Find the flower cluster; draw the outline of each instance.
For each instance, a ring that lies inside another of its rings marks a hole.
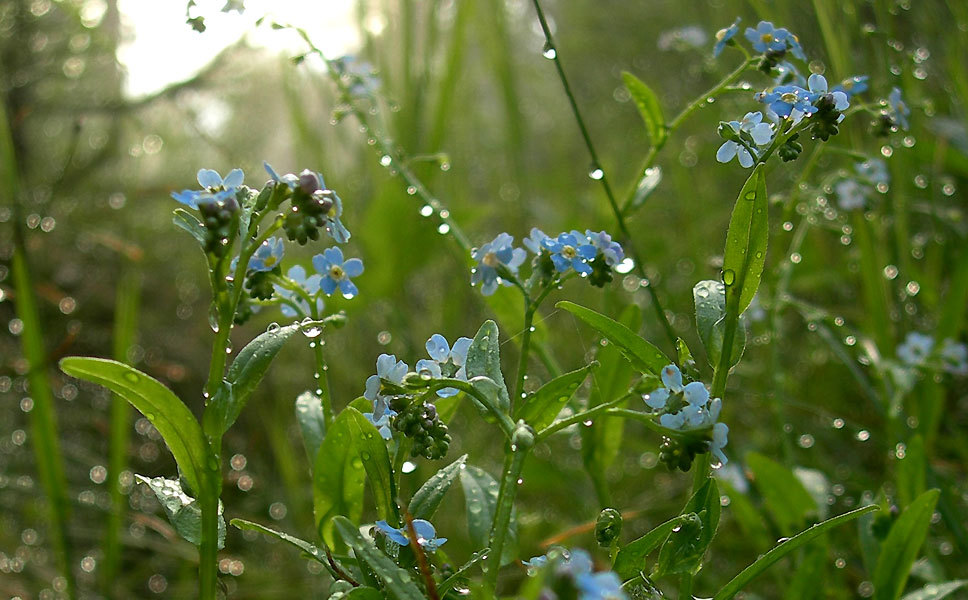
[[[536,228],[532,228],[529,237],[523,240],[524,246],[535,255],[532,268],[532,277],[545,282],[561,278],[573,271],[582,277],[587,277],[592,284],[601,287],[612,280],[611,270],[624,260],[624,254],[621,245],[614,241],[608,233],[588,230],[583,233],[576,230],[561,233],[553,237]],[[511,285],[528,254],[523,248],[513,248],[513,237],[506,233],[501,233],[494,240],[472,251],[472,257],[478,263],[472,270],[471,285],[482,284],[482,294],[492,295],[499,285]]]
[[[548,554],[535,557],[522,563],[529,568],[529,573],[536,573],[538,569],[552,569],[553,577],[550,584],[552,588],[550,597],[573,597],[577,591],[578,600],[624,600],[628,597],[621,588],[621,581],[617,574],[611,571],[593,572],[593,565],[590,555],[582,549],[567,550],[563,548],[553,548]]]
[[[392,431],[390,427],[390,419],[398,414],[389,406],[390,397],[382,393],[382,379],[398,385],[403,385],[403,380],[410,368],[404,361],[397,361],[395,355],[381,354],[376,361],[377,373],[368,377],[365,383],[364,397],[373,403],[373,412],[363,414],[367,419],[375,425],[384,439],[391,439]]]
[[[240,206],[238,196],[248,196],[249,189],[243,186],[244,174],[241,169],[234,169],[223,179],[218,172],[208,169],[200,169],[197,174],[197,180],[202,190],[184,190],[180,192],[172,192],[171,196],[177,201],[191,208],[198,210],[202,218],[201,222],[204,227],[204,236],[203,245],[205,252],[220,258],[226,255],[229,250],[237,228]]]
[[[323,228],[337,243],[346,243],[351,235],[340,219],[342,215],[342,201],[335,192],[327,188],[322,175],[307,169],[301,172],[298,176],[290,173],[280,177],[268,163],[264,163],[265,169],[275,183],[279,202],[289,198],[292,207],[285,216],[284,227],[290,240],[304,245],[310,240],[317,240],[319,236],[319,229]]]
[[[917,332],[910,332],[903,343],[897,347],[897,356],[905,364],[912,367],[936,366],[947,372],[961,376],[968,375],[968,346],[949,338],[944,340],[935,360],[934,352],[936,343],[933,337]]]
[[[755,29],[748,26],[744,33],[746,38],[752,45],[753,49],[757,52],[770,55],[779,58],[789,52],[798,59],[805,61],[806,57],[800,44],[798,37],[784,28],[775,28],[771,22],[765,21],[760,21]]]
[[[430,552],[434,552],[442,545],[447,542],[447,538],[440,538],[436,537],[436,531],[433,525],[429,521],[422,519],[414,519],[412,522],[413,529],[416,535],[416,541],[424,551]],[[395,528],[391,526],[384,520],[380,520],[375,523],[375,529],[385,535],[391,541],[401,546],[408,546],[410,541],[407,528]]]
[[[727,445],[728,425],[718,422],[722,404],[721,398],[710,399],[710,394],[702,382],[696,381],[683,385],[682,373],[676,365],[670,364],[662,369],[661,378],[664,386],[642,397],[648,407],[659,413],[659,423],[668,430],[685,431],[711,430],[711,440],[702,440],[699,448],[690,444],[680,445],[667,440],[663,451],[667,456],[662,457],[667,464],[687,470],[695,453],[708,449],[721,465],[729,462],[722,450]]]
[[[717,162],[726,163],[736,157],[742,167],[748,168],[753,166],[755,159],[759,158],[762,148],[772,142],[775,132],[774,125],[763,121],[763,116],[761,112],[750,112],[745,115],[741,121],[729,121],[720,125],[720,135],[726,140],[720,147],[716,154]]]
[[[435,333],[427,341],[425,345],[430,359],[421,359],[416,364],[416,370],[418,374],[429,374],[431,378],[452,378],[467,381],[465,365],[468,350],[473,340],[466,337],[459,337],[451,347],[444,336]],[[437,390],[437,396],[444,398],[456,395],[459,391],[454,388],[445,388]]]

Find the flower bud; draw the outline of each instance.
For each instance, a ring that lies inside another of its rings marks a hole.
[[[298,184],[300,188],[306,195],[311,195],[321,188],[319,178],[316,173],[315,173],[307,169],[301,172],[298,179]]]
[[[529,425],[522,420],[520,420],[513,431],[512,438],[512,445],[519,450],[531,448],[535,442],[535,432]]]
[[[621,532],[623,521],[621,514],[613,508],[605,508],[601,512],[596,522],[595,532],[596,540],[601,547],[610,547],[613,543],[617,541]]]

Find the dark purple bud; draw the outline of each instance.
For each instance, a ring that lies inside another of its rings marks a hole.
[[[307,169],[301,172],[298,179],[300,188],[308,195],[311,195],[320,188],[320,182],[318,176],[313,172]]]

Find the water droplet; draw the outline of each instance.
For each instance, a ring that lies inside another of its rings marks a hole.
[[[552,60],[557,57],[557,53],[555,48],[549,43],[551,42],[546,42],[543,48],[542,52],[542,56],[547,59]]]
[[[416,470],[417,466],[414,462],[409,461],[405,461],[401,467],[401,471],[406,474],[412,472]]]
[[[392,158],[388,155],[383,155],[380,159],[380,164],[385,167],[391,166],[392,162]]]
[[[414,186],[408,186],[406,190],[407,194],[410,195],[415,195],[418,189]]]
[[[604,178],[604,172],[598,165],[593,165],[588,174],[591,179],[596,180],[600,180]]]
[[[745,193],[744,198],[749,201],[755,200],[756,196],[756,195],[755,191],[749,191]]]
[[[301,322],[301,331],[306,338],[315,338],[322,334],[322,328],[319,324],[314,322],[312,318],[308,317]]]
[[[217,306],[214,301],[210,306],[208,317],[209,324],[213,332],[218,333],[219,329],[218,318],[218,310]]]
[[[357,295],[354,293],[344,293],[346,292],[342,293],[343,298],[348,300],[353,298]]]
[[[136,373],[130,372],[125,372],[123,376],[126,380],[132,383],[137,383],[140,381],[140,377]]]
[[[722,280],[725,285],[730,286],[734,284],[735,280],[735,272],[731,269],[726,269],[722,275]]]
[[[271,322],[267,327],[266,332],[269,333],[273,333],[277,332],[281,328],[279,324],[275,322]]]
[[[421,207],[419,212],[422,217],[428,217],[432,215],[434,211],[433,207],[428,204]]]
[[[445,235],[445,234],[449,233],[450,229],[450,225],[446,223],[443,223],[438,226],[437,230],[439,234]]]

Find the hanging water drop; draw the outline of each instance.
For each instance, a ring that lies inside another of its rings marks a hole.
[[[594,180],[600,180],[604,178],[604,171],[597,165],[593,165],[588,174],[589,177]]]
[[[554,60],[557,56],[556,50],[550,42],[546,42],[543,48],[542,53],[543,57],[550,60]]]
[[[434,210],[429,204],[425,204],[425,205],[421,207],[419,212],[421,216],[425,217],[429,217],[433,214]]]

